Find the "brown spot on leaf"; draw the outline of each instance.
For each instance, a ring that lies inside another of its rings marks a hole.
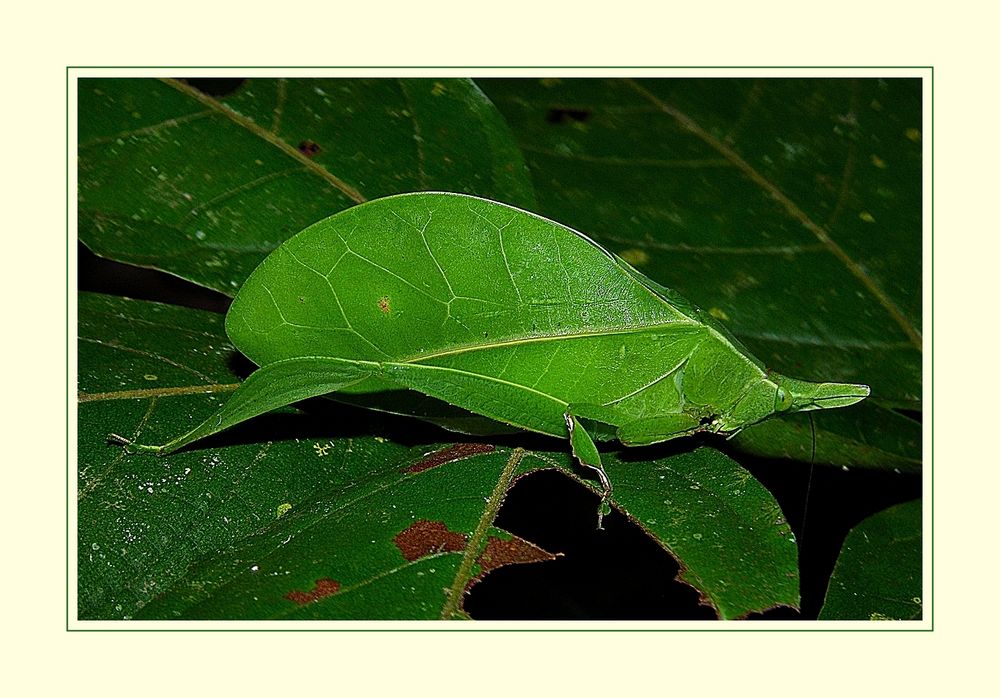
[[[383,297],[378,300],[378,306],[382,313],[389,313],[391,309],[389,297]]]
[[[471,443],[459,443],[428,454],[424,458],[402,470],[402,472],[418,473],[447,463],[480,454],[488,453],[494,451],[495,447],[489,444]]]
[[[480,568],[480,572],[469,580],[463,592],[463,596],[469,594],[474,586],[480,582],[492,571],[508,565],[552,561],[562,556],[562,553],[553,554],[524,539],[515,536],[508,540],[503,540],[495,536],[491,536],[476,561]]]
[[[309,140],[304,140],[298,144],[298,150],[303,154],[311,158],[318,154],[321,150],[320,146],[316,142]]]
[[[516,536],[509,540],[502,540],[496,537],[491,537],[478,559],[483,575],[493,570],[506,565],[547,561],[554,560],[556,556],[525,540]]]
[[[304,605],[333,595],[337,593],[341,587],[341,583],[335,580],[328,578],[321,578],[316,580],[313,590],[311,592],[293,591],[285,594],[284,598],[300,605]]]
[[[426,520],[422,519],[417,521],[396,535],[393,540],[395,544],[405,559],[411,562],[430,554],[441,552],[456,552],[464,550],[468,541],[464,534],[450,531],[443,522]]]

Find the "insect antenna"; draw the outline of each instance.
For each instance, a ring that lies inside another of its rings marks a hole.
[[[811,433],[811,449],[809,474],[807,480],[803,510],[799,536],[800,556],[801,558],[801,552],[804,548],[807,519],[809,505],[814,472],[815,468],[816,444],[816,432],[813,414],[810,412],[808,415],[810,423]]]

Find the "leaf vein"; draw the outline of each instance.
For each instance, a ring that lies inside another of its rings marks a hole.
[[[796,204],[774,184],[760,173],[731,148],[704,129],[690,117],[675,107],[665,102],[632,79],[627,79],[627,83],[637,92],[708,145],[719,152],[750,179],[784,207],[786,212],[814,235],[884,307],[904,332],[918,351],[922,351],[922,338],[920,333],[885,292],[865,271],[862,266],[851,257],[831,237],[827,230],[815,222]]]
[[[152,125],[136,129],[125,130],[109,136],[95,138],[78,145],[78,152],[96,146],[135,136],[156,134],[161,129],[173,127],[209,116],[214,112],[209,109],[185,115],[171,118]]]
[[[521,148],[525,151],[549,157],[593,164],[632,167],[650,167],[670,169],[733,168],[732,163],[723,158],[679,159],[670,159],[631,157],[597,156],[580,153],[567,153],[525,144],[521,144]]]
[[[192,208],[176,225],[181,227],[202,211],[209,207],[243,193],[254,189],[262,185],[288,176],[294,173],[306,172],[307,170],[301,166],[298,166],[268,173],[225,191]]]
[[[215,383],[212,378],[189,366],[187,366],[155,352],[103,341],[102,340],[86,337],[78,337],[79,341],[95,344],[117,350],[133,353],[154,359],[188,372],[209,383]]]
[[[175,79],[162,79],[165,83],[201,103],[273,146],[286,155],[299,162],[312,173],[330,183],[340,192],[356,203],[362,203],[367,200],[359,191],[268,130],[222,103]]]
[[[279,78],[277,81],[277,98],[273,113],[272,123],[269,131],[275,135],[279,135],[283,112],[287,99],[287,78]]]

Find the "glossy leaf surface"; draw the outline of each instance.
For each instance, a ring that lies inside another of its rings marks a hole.
[[[457,616],[460,611],[449,599],[469,588],[484,574],[505,564],[553,560],[551,553],[489,526],[483,539],[476,531],[496,513],[489,509],[495,488],[534,470],[556,468],[569,472],[569,460],[562,454],[511,451],[482,444],[458,444],[399,463],[352,483],[346,491],[322,488],[309,505],[222,554],[197,563],[177,586],[142,609],[139,618],[264,618],[273,619],[348,618],[431,619]],[[798,606],[798,580],[794,539],[774,500],[749,474],[725,456],[705,448],[695,452],[648,463],[628,463],[612,457],[606,468],[621,486],[615,504],[683,563],[680,578],[700,592],[704,601],[723,618],[734,618],[780,605]]]
[[[819,615],[821,620],[913,620],[922,618],[922,551],[921,500],[914,500],[885,510],[864,520],[848,534],[830,581],[825,603]]]
[[[419,441],[429,428],[418,421],[390,418],[329,403],[304,414],[288,410],[264,417],[195,448],[162,458],[127,454],[103,441],[109,424],[130,437],[157,439],[207,417],[241,376],[215,314],[81,293],[78,537],[80,618],[434,618],[463,616],[452,590],[461,593],[482,574],[506,563],[547,561],[550,553],[491,525],[503,495],[515,477],[552,467],[577,478],[567,452],[525,452],[481,442],[459,445]],[[723,617],[736,617],[778,605],[797,605],[796,551],[791,534],[770,494],[735,462],[707,448],[650,462],[607,457],[607,467],[618,487],[614,504],[681,560],[684,576]]]
[[[464,191],[531,207],[534,198],[520,152],[502,118],[473,82],[455,79],[255,79],[246,80],[231,94],[214,98],[180,81],[144,79],[82,79],[79,83],[79,237],[97,254],[128,263],[160,269],[231,295],[267,253],[306,225],[359,202],[397,192],[427,189]]]

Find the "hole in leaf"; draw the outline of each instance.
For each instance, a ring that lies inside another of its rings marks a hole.
[[[209,96],[216,97],[225,97],[230,95],[239,89],[246,80],[243,78],[181,78],[180,80],[188,85]]]
[[[912,410],[899,408],[894,410],[899,414],[910,419],[919,423],[922,423],[922,411],[916,410]]]
[[[574,122],[586,122],[590,117],[592,113],[588,110],[561,108],[552,108],[547,113],[545,118],[547,122],[555,124],[566,124]]]
[[[562,553],[557,559],[536,564],[513,565],[494,570],[471,588],[463,607],[475,619],[676,619],[715,620],[713,609],[698,604],[698,592],[674,579],[679,569],[675,560],[636,526],[616,511],[604,518],[605,531],[596,531],[597,496],[556,471],[543,471],[520,479],[508,494],[495,525],[553,554]]]

